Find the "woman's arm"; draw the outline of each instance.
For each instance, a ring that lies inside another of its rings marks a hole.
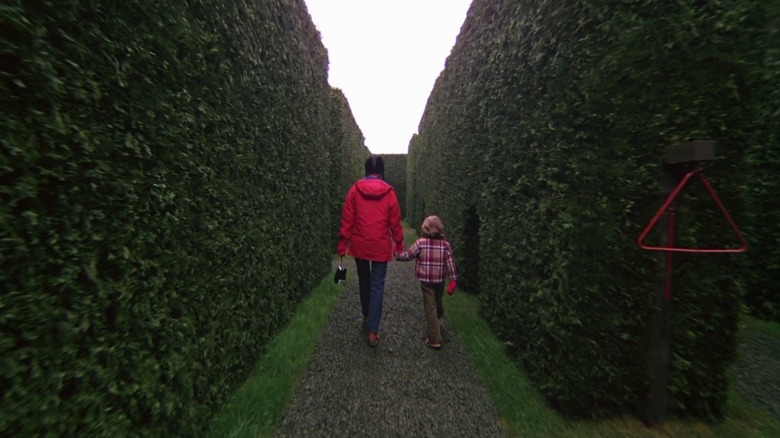
[[[415,259],[420,253],[420,247],[417,240],[413,243],[408,250],[395,254],[396,261],[409,261]]]

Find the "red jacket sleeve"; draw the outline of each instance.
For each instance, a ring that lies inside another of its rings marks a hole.
[[[348,242],[351,240],[353,227],[355,219],[355,205],[354,205],[357,188],[353,185],[348,192],[344,204],[342,212],[341,224],[339,234],[339,239]]]
[[[398,200],[394,190],[390,194],[392,195],[390,199],[390,219],[389,223],[393,241],[397,244],[403,245],[404,241],[404,237],[403,228],[401,222],[401,213]]]

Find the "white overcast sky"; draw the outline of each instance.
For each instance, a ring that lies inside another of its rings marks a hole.
[[[349,102],[353,115],[365,138],[366,145],[373,154],[406,154],[411,136],[416,133],[427,101],[435,81],[441,72],[466,16],[471,0],[305,0],[306,5],[328,51],[329,61],[329,82],[333,87],[341,89]]]

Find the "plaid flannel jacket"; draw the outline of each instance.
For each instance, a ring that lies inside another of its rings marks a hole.
[[[436,283],[442,283],[449,274],[451,281],[457,281],[458,279],[453,253],[450,245],[447,240],[427,237],[423,237],[419,239],[407,250],[398,254],[395,258],[400,261],[409,261],[416,258],[416,275],[419,280],[423,282]]]

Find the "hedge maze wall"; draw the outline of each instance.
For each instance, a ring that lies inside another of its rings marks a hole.
[[[355,181],[365,175],[365,162],[371,153],[365,145],[365,140],[354,118],[346,98],[340,89],[333,89],[331,93],[330,136],[329,140],[331,144],[329,162],[331,167],[330,174],[331,187],[329,192],[335,194],[330,199],[329,205],[330,209],[329,213],[330,223],[335,224],[332,228],[331,240],[331,247],[336,248],[338,244],[338,235],[342,211],[347,192]]]
[[[777,46],[768,48],[772,28],[765,2],[734,0],[719,2],[591,1],[567,2],[474,0],[446,65],[433,88],[417,135],[409,143],[408,221],[417,226],[428,213],[442,216],[455,248],[465,286],[480,293],[483,314],[506,342],[552,404],[571,416],[595,416],[644,408],[652,381],[647,360],[664,273],[663,254],[641,250],[635,241],[665,199],[663,155],[666,145],[698,139],[718,141],[717,160],[703,163],[704,171],[739,225],[751,217],[776,229],[777,208],[765,213],[748,212],[744,187],[756,187],[744,165],[747,152],[752,151],[754,177],[777,150],[776,102],[777,74]],[[734,357],[737,320],[742,300],[741,266],[749,255],[691,255],[675,255],[671,329],[672,361],[669,385],[669,410],[719,418],[725,401],[728,368]],[[677,244],[691,247],[731,246],[734,238],[701,184],[686,189],[678,208]],[[753,200],[769,195],[773,177],[763,175],[767,182]],[[754,266],[755,280],[767,273]]]
[[[762,41],[766,51],[762,68],[755,72],[762,84],[756,93],[759,101],[757,105],[758,115],[754,141],[748,149],[744,168],[747,174],[746,180],[747,223],[746,232],[750,241],[750,256],[745,261],[745,302],[752,313],[759,317],[780,322],[780,285],[772,279],[780,278],[780,207],[780,158],[780,73],[780,2],[768,2],[765,6],[767,31]]]
[[[302,0],[260,1],[123,1],[28,0],[3,2],[0,12],[2,151],[0,158],[0,282],[3,286],[0,310],[2,358],[0,436],[198,436],[217,407],[247,374],[267,341],[288,318],[300,300],[330,271],[338,225],[333,213],[352,182],[363,174],[362,164],[368,152],[342,94],[327,85],[327,54]]]
[[[385,166],[385,179],[395,190],[401,208],[402,218],[406,218],[407,176],[407,154],[382,154]]]

